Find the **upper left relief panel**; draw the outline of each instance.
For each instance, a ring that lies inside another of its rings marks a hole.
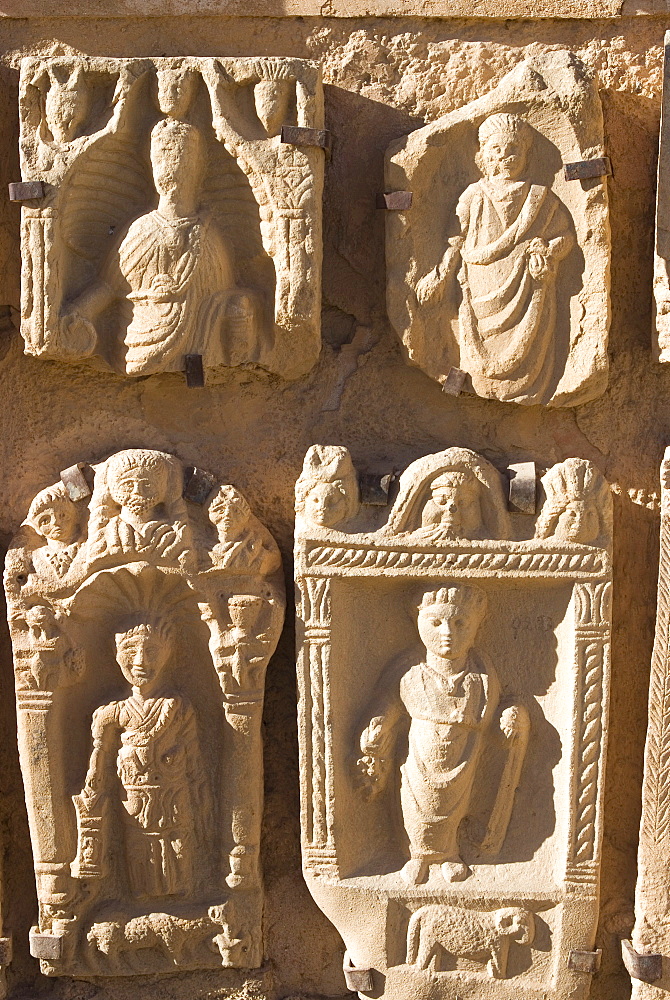
[[[43,183],[44,197],[24,202],[21,234],[22,270],[21,330],[27,354],[76,363],[88,358],[96,367],[132,377],[185,369],[185,355],[201,355],[204,368],[250,366],[295,379],[311,369],[320,351],[321,209],[325,153],[318,145],[307,145],[323,127],[323,97],[318,65],[305,60],[280,58],[203,59],[199,58],[116,59],[73,57],[23,59],[20,70],[21,179]],[[291,143],[282,140],[285,125],[294,126]]]

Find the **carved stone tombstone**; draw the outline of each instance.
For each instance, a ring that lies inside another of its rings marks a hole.
[[[598,916],[602,792],[609,677],[612,499],[601,473],[589,462],[571,458],[549,470],[543,479],[545,498],[539,518],[508,514],[503,477],[489,462],[467,449],[453,448],[415,461],[403,474],[386,522],[379,527],[378,507],[362,507],[350,455],[343,447],[315,446],[308,451],[296,491],[296,574],[298,593],[299,715],[304,873],[313,897],[344,938],[346,982],[362,996],[392,1000],[513,997],[571,1000],[588,995],[589,975],[575,969],[572,952],[592,952]]]
[[[631,946],[624,942],[624,960],[632,977],[634,1000],[659,1000],[666,997],[670,984],[670,973],[667,956],[670,952],[670,930],[667,919],[670,897],[670,658],[668,642],[670,626],[670,448],[667,448],[661,467],[661,527],[656,625],[649,686],[649,706],[644,771],[634,926]]]
[[[484,397],[526,404],[576,405],[603,393],[608,377],[609,279],[610,245],[607,190],[603,152],[603,117],[596,84],[574,54],[561,50],[519,63],[491,92],[391,144],[386,155],[386,190],[412,192],[410,209],[386,212],[387,312],[413,363],[443,383],[453,367],[467,374],[466,389]],[[566,177],[565,163],[578,164],[583,180]]]
[[[261,720],[265,670],[283,625],[284,597],[279,553],[273,539],[237,491],[161,452],[131,448],[81,472],[77,501],[66,477],[36,495],[6,557],[5,586],[15,665],[20,759],[26,795],[39,902],[39,920],[31,935],[32,950],[47,975],[122,975],[217,967],[258,967],[262,960],[261,918],[263,901],[259,865],[262,782]]]
[[[27,353],[62,360],[90,359],[99,367],[132,376],[185,369],[185,355],[200,354],[205,367],[251,365],[294,379],[312,368],[320,349],[321,204],[324,166],[324,149],[281,142],[282,125],[299,126],[295,131],[323,128],[323,99],[318,66],[305,60],[268,57],[244,59],[29,57],[22,61],[20,92],[22,178],[44,183],[44,197],[26,202],[23,209],[21,330]]]

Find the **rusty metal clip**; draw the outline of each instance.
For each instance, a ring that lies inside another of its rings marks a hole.
[[[41,181],[30,181],[26,182],[13,182],[8,184],[9,196],[10,202],[18,202],[35,199],[42,199],[45,195],[44,183]]]
[[[58,960],[62,958],[63,952],[63,936],[46,933],[40,933],[37,927],[32,927],[29,933],[30,956],[45,960]]]
[[[187,466],[184,471],[184,482],[183,495],[184,499],[200,505],[204,504],[211,492],[216,482],[215,477],[205,471],[193,466]]]
[[[350,991],[371,992],[373,988],[372,970],[355,967],[352,962],[348,952],[344,952],[343,969],[346,986]]]
[[[370,505],[383,506],[388,505],[390,488],[396,477],[394,473],[381,475],[374,473],[361,473],[359,476],[359,483],[361,503]]]
[[[653,983],[662,978],[662,954],[640,954],[634,949],[630,940],[623,939],[621,943],[623,963],[631,978],[648,983]]]
[[[91,489],[84,475],[83,470],[87,467],[87,463],[82,462],[61,471],[60,476],[61,481],[65,487],[70,500],[75,501],[81,500],[91,495]]]
[[[12,940],[12,936],[0,937],[0,967],[7,967],[11,962],[13,953]]]
[[[509,465],[510,478],[508,499],[510,511],[518,513],[531,514],[536,514],[537,482],[536,467],[534,462],[525,462]]]
[[[568,964],[568,968],[573,971],[590,974],[594,974],[600,969],[602,954],[602,949],[598,949],[594,951],[574,950],[569,951]]]
[[[564,164],[564,176],[567,181],[582,180],[603,176],[612,176],[612,171],[611,162],[609,157],[606,156]]]
[[[198,387],[203,387],[205,383],[202,356],[201,354],[187,354],[185,357],[185,367],[186,383],[189,388]]]
[[[281,126],[281,142],[286,144],[312,146],[322,148],[329,154],[332,149],[332,134],[329,130],[287,125]]]
[[[451,367],[447,374],[441,380],[442,390],[449,395],[457,396],[461,393],[467,373],[455,367]]]
[[[395,191],[379,193],[376,196],[376,208],[386,210],[402,211],[410,209],[412,205],[413,192],[404,190],[399,190]]]

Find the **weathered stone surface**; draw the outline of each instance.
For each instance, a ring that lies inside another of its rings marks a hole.
[[[30,947],[45,974],[113,976],[206,968],[255,968],[262,964],[262,894],[259,859],[262,783],[260,728],[266,666],[275,648],[283,619],[283,583],[277,546],[232,485],[210,489],[205,507],[183,500],[184,466],[174,456],[153,450],[129,448],[90,468],[88,497],[73,501],[62,482],[39,491],[8,551],[4,578],[15,663],[19,743],[35,866],[40,916]]]
[[[187,355],[201,355],[204,367],[253,365],[290,378],[304,374],[315,363],[320,345],[321,209],[324,153],[316,147],[299,147],[280,141],[282,125],[322,128],[323,102],[318,68],[302,59],[180,60],[37,59],[23,61],[20,88],[22,178],[44,184],[45,197],[28,199],[22,222],[22,331],[28,354],[73,361],[90,358],[100,367],[133,376],[184,370]]]
[[[467,373],[466,386],[480,396],[527,404],[573,405],[600,395],[606,387],[608,364],[610,234],[606,177],[567,181],[563,164],[595,160],[604,155],[602,113],[595,82],[572,53],[556,52],[518,65],[488,94],[390,145],[387,155],[386,188],[412,191],[411,209],[387,212],[387,298],[389,317],[403,341],[410,360],[442,383],[454,367]]]
[[[532,538],[534,519],[507,513],[502,476],[485,458],[458,447],[416,460],[403,472],[386,523],[378,527],[377,508],[361,508],[351,459],[345,448],[315,445],[308,451],[296,491],[297,635],[299,662],[303,867],[312,896],[341,933],[346,946],[345,975],[369,973],[368,986],[357,986],[360,997],[503,997],[572,998],[588,996],[589,976],[568,966],[570,952],[595,949],[609,677],[612,498],[602,474],[588,461],[568,458],[544,475],[545,500]],[[542,624],[530,643],[520,628],[527,617]]]
[[[661,467],[661,528],[655,639],[652,657],[649,693],[648,724],[645,754],[635,911],[635,922],[632,938],[632,950],[641,956],[657,956],[650,965],[643,960],[636,963],[640,968],[629,967],[633,985],[632,996],[637,1000],[659,1000],[667,994],[669,979],[666,956],[670,947],[670,932],[667,925],[668,900],[670,896],[668,873],[670,862],[670,720],[670,655],[668,647],[668,631],[670,623],[670,449],[667,449]]]
[[[631,985],[621,960],[620,936],[630,936],[639,820],[639,804],[655,601],[658,533],[658,469],[670,426],[670,369],[650,363],[653,213],[665,18],[441,21],[415,16],[402,19],[163,17],[74,18],[4,19],[0,96],[2,185],[19,180],[17,114],[19,62],[24,55],[135,57],[151,54],[244,57],[253,54],[311,59],[323,65],[327,125],[336,140],[326,169],[323,346],[320,360],[308,377],[288,384],[236,368],[202,390],[188,390],[180,373],[139,379],[117,378],[81,366],[25,357],[19,336],[3,323],[0,339],[0,392],[3,400],[0,531],[6,543],[17,530],[36,494],[84,457],[97,464],[118,450],[142,446],[172,454],[238,487],[279,545],[289,566],[294,516],[294,490],[307,448],[317,440],[349,447],[357,469],[380,482],[421,457],[454,445],[474,450],[500,469],[534,461],[539,470],[574,456],[586,457],[601,469],[614,490],[615,524],[612,696],[605,795],[600,917],[596,943],[604,954],[590,991],[594,1000],[627,1000]],[[609,183],[612,242],[611,380],[605,394],[591,404],[563,409],[511,406],[467,395],[448,396],[418,368],[407,365],[385,311],[384,214],[375,208],[376,195],[383,190],[383,153],[390,142],[489,92],[519,61],[557,49],[570,49],[597,75],[605,119],[606,152],[615,168]],[[13,997],[32,999],[46,990],[60,1000],[192,1000],[343,996],[342,940],[309,895],[300,871],[293,615],[267,673],[264,725],[265,805],[262,846],[266,963],[261,970],[203,970],[138,980],[134,977],[92,981],[64,976],[45,982],[28,951],[30,927],[36,912],[33,865],[17,751],[14,698],[0,698],[0,814],[4,855],[4,929],[14,937],[14,958],[7,974]],[[0,198],[0,302],[19,307],[19,207]],[[5,695],[13,689],[12,656],[6,634],[0,660]],[[527,614],[515,623],[517,634],[534,644],[540,624]]]

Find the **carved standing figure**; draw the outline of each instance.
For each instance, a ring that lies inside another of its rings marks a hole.
[[[554,339],[557,305],[556,278],[559,265],[575,243],[570,215],[558,197],[545,185],[532,183],[528,175],[528,160],[533,138],[530,125],[517,115],[497,113],[486,118],[479,127],[479,151],[475,159],[483,177],[465,189],[456,207],[461,232],[450,240],[440,263],[417,283],[416,292],[420,305],[441,296],[456,271],[463,292],[458,315],[458,336],[461,368],[470,374],[476,393],[501,400],[540,402],[550,388],[554,372]]]
[[[152,130],[150,148],[153,179],[158,196],[158,207],[140,216],[127,226],[103,269],[101,278],[65,308],[62,319],[64,339],[85,339],[76,332],[79,327],[87,331],[93,352],[97,337],[95,326],[104,311],[114,303],[120,304],[120,321],[125,347],[124,369],[128,375],[145,375],[172,368],[183,368],[183,355],[193,353],[204,355],[208,364],[229,364],[242,342],[247,359],[254,356],[252,345],[257,325],[252,297],[236,288],[232,252],[209,215],[200,208],[199,197],[207,160],[202,134],[192,124],[169,117],[159,121]]]
[[[89,878],[105,874],[113,835],[110,826],[120,812],[127,875],[133,896],[142,899],[193,893],[200,854],[206,850],[206,837],[210,816],[210,794],[200,749],[194,709],[186,699],[171,692],[165,674],[172,655],[172,637],[169,622],[140,616],[115,636],[117,661],[133,692],[128,698],[103,705],[94,713],[92,725],[93,748],[83,790],[74,800],[79,819],[79,851],[72,868],[74,877]],[[122,807],[117,811],[111,806],[115,798]]]
[[[499,685],[494,669],[473,651],[476,635],[486,610],[486,594],[478,587],[457,585],[426,591],[419,606],[418,631],[426,650],[425,661],[410,665],[392,685],[386,684],[381,699],[360,736],[358,768],[371,792],[380,790],[392,763],[399,724],[403,718],[409,718],[409,737],[406,757],[401,767],[401,802],[404,825],[409,838],[410,859],[403,868],[403,878],[411,885],[427,881],[431,865],[439,865],[446,882],[463,880],[471,873],[460,857],[458,831],[469,805],[477,765],[499,700]]]

